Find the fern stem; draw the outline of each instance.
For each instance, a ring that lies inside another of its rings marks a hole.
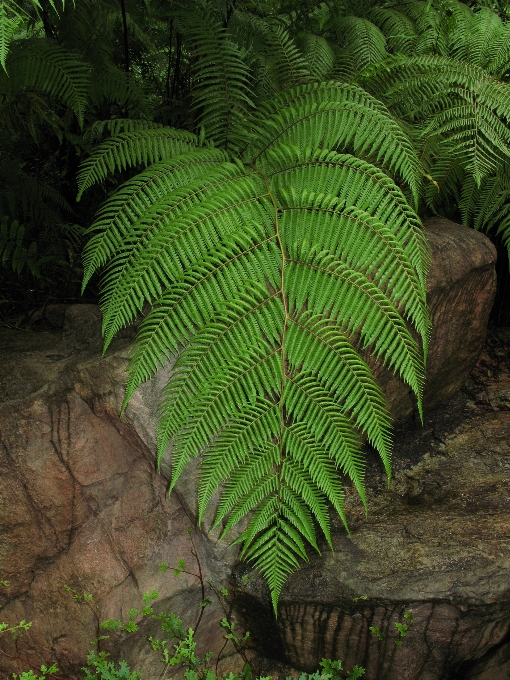
[[[128,73],[130,69],[129,45],[128,40],[127,23],[125,3],[125,0],[120,0],[121,8],[122,19],[123,29],[123,35],[125,59],[125,72]]]
[[[285,427],[284,405],[283,401],[286,382],[285,347],[285,339],[289,318],[288,308],[285,293],[285,265],[287,261],[280,231],[279,220],[279,209],[275,198],[271,190],[267,176],[257,170],[263,178],[266,185],[267,192],[273,206],[275,213],[275,233],[282,259],[281,270],[280,293],[284,311],[284,318],[281,339],[281,371],[282,369],[279,406],[280,412],[280,433],[278,447],[280,457],[280,461],[278,467],[279,477],[278,494],[278,501],[282,503],[281,492],[281,479],[280,474],[285,457],[283,449],[283,439]]]

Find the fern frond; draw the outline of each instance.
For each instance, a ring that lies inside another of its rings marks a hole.
[[[86,132],[89,138],[96,142],[102,138],[106,130],[111,136],[115,136],[123,132],[132,132],[142,129],[157,129],[163,127],[163,125],[155,122],[143,120],[139,120],[127,118],[115,118],[117,119],[99,120],[95,121],[91,127]]]
[[[394,54],[400,54],[413,55],[418,37],[414,22],[402,12],[392,8],[379,7],[372,10],[369,14],[370,20],[380,29],[384,36],[390,52]]]
[[[243,130],[247,112],[253,108],[251,96],[251,79],[248,67],[237,44],[231,39],[222,24],[208,15],[193,13],[189,19],[182,19],[180,24],[191,43],[195,59],[193,64],[194,82],[191,93],[194,107],[198,114],[198,124],[204,128],[207,138],[223,148],[236,147],[243,138]]]
[[[75,54],[48,40],[42,39],[19,40],[13,44],[6,63],[9,76],[2,76],[2,87],[11,97],[25,89],[41,92],[63,103],[73,111],[81,127],[83,127],[85,109],[88,101],[90,81],[90,67]]]
[[[338,39],[341,44],[345,45],[347,50],[352,56],[354,60],[355,66],[357,72],[363,71],[367,67],[382,60],[387,56],[385,36],[377,26],[368,19],[352,16],[338,18],[334,23]]]
[[[13,5],[3,0],[0,4],[0,63],[5,72],[7,72],[6,62],[10,44],[23,22],[23,17],[17,12],[13,10]]]
[[[404,133],[385,108],[359,88],[331,83],[303,86],[282,94],[247,123],[258,135],[245,150],[246,164],[212,149],[200,149],[156,164],[130,181],[108,200],[94,227],[93,244],[88,251],[87,272],[108,261],[102,289],[105,344],[148,303],[151,308],[140,325],[130,366],[124,407],[136,388],[166,361],[173,362],[173,375],[164,391],[158,435],[158,464],[169,448],[172,462],[171,489],[192,457],[200,457],[199,515],[202,520],[208,503],[217,496],[215,526],[222,524],[224,534],[248,515],[247,526],[236,542],[242,545],[241,554],[266,576],[275,608],[285,579],[307,556],[307,545],[317,549],[315,524],[330,543],[329,504],[344,520],[342,474],[351,481],[365,504],[361,434],[376,447],[389,474],[391,449],[390,418],[384,397],[362,355],[370,351],[411,385],[421,409],[424,362],[410,328],[427,344],[429,328],[424,291],[428,257],[419,221],[389,176],[366,161],[336,150],[344,146],[380,160],[416,186],[417,160]]]
[[[492,75],[498,78],[503,78],[507,73],[510,66],[510,24],[508,23],[501,26],[497,40],[491,45],[486,47],[491,48],[486,60],[484,60],[483,66]]]
[[[447,23],[441,13],[429,2],[412,0],[399,6],[399,10],[407,15],[413,22],[416,28],[418,38],[415,44],[415,54],[422,55],[426,54],[443,55],[448,55],[448,42]]]
[[[151,117],[151,101],[141,82],[132,74],[127,74],[119,68],[112,65],[107,67],[103,67],[95,71],[90,90],[90,98],[93,104],[99,108],[107,103],[116,105],[134,118]]]
[[[422,134],[427,135],[445,135],[455,146],[456,153],[463,158],[478,182],[495,170],[508,159],[510,140],[510,108],[509,104],[510,86],[493,78],[484,70],[466,63],[443,57],[427,56],[389,59],[368,85],[382,94],[383,98],[397,115],[428,121]]]
[[[454,28],[451,32],[451,39],[452,44],[449,51],[452,57],[458,60],[467,62],[484,69],[500,53],[502,49],[507,47],[506,40],[508,36],[508,31],[504,29],[502,22],[497,14],[487,9],[483,9],[476,13],[460,3],[454,3],[452,6],[453,16],[456,20]]]
[[[307,65],[311,79],[318,81],[327,80],[335,61],[335,53],[332,47],[325,38],[318,35],[309,34],[305,34],[298,39],[297,44],[303,55],[304,60]]]
[[[250,144],[244,155],[249,162],[258,163],[277,144],[292,144],[301,148],[323,148],[347,150],[352,146],[356,155],[375,160],[401,176],[409,185],[413,193],[417,198],[420,179],[419,163],[411,144],[401,128],[384,105],[360,88],[351,85],[331,82],[307,85],[284,92],[272,102],[261,108],[260,116],[254,120],[253,125],[257,133],[257,139]]]
[[[426,142],[436,142],[427,145],[424,155],[432,154],[424,163],[429,180],[424,187],[424,198],[427,206],[434,214],[439,214],[445,202],[453,199],[457,204],[459,200],[459,190],[468,178],[475,178],[466,171],[462,158],[456,153],[455,144],[444,138],[428,138]]]
[[[189,263],[206,256],[208,249],[221,242],[225,236],[238,230],[246,224],[246,210],[252,207],[252,219],[258,217],[262,224],[267,223],[266,208],[261,198],[266,194],[265,189],[254,173],[239,176],[237,168],[227,166],[223,173],[212,174],[183,189],[177,189],[156,204],[133,225],[133,231],[136,236],[131,242],[123,243],[106,272],[102,289],[103,328],[107,345],[119,329],[130,323],[146,302],[153,303],[172,282],[181,279]]]
[[[198,140],[196,136],[188,132],[171,128],[160,128],[158,129],[139,129],[133,132],[123,132],[108,139],[95,148],[92,154],[82,165],[77,177],[78,189],[77,201],[79,201],[84,192],[96,183],[105,179],[109,173],[140,165],[149,165],[163,159],[167,159],[198,147]]]
[[[93,274],[110,258],[114,256],[128,235],[132,224],[136,220],[155,203],[174,190],[207,173],[208,169],[212,169],[227,160],[226,154],[220,150],[202,149],[177,156],[170,161],[153,165],[148,169],[122,185],[121,189],[105,202],[98,212],[94,221],[88,231],[92,236],[83,251],[84,274],[83,287],[85,287]]]
[[[292,188],[298,195],[312,186],[320,186],[324,192],[336,197],[339,205],[354,206],[369,213],[380,222],[390,225],[400,243],[404,244],[404,249],[418,278],[422,293],[425,289],[425,279],[429,263],[426,244],[421,225],[414,212],[410,208],[403,194],[386,174],[374,166],[354,156],[321,150],[306,149],[302,151],[295,147],[279,145],[267,153],[267,158],[261,158],[259,166],[269,177],[278,189]],[[416,282],[408,284],[417,291]],[[327,248],[333,246],[331,240]]]
[[[261,56],[270,72],[276,91],[296,86],[310,81],[311,75],[306,61],[285,25],[275,21],[273,22],[266,22],[263,28],[263,32],[265,43],[265,50]]]

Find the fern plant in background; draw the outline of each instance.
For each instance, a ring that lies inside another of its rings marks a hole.
[[[79,156],[87,150],[102,128],[107,132],[107,125],[96,125],[104,118],[150,117],[151,103],[138,78],[125,73],[115,62],[114,50],[116,19],[121,9],[108,3],[93,3],[83,0],[77,3],[40,2],[12,5],[19,13],[18,27],[8,46],[0,41],[5,56],[4,69],[0,69],[0,297],[6,321],[16,323],[22,320],[21,310],[28,320],[34,307],[79,298],[79,283],[82,275],[80,254],[84,242],[83,233],[99,203],[94,196],[77,214],[75,210],[76,176]],[[0,34],[5,36],[6,29],[0,12]],[[11,3],[1,3],[4,10],[10,12]]]

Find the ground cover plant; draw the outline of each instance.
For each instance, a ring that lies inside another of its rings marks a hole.
[[[75,179],[88,216],[103,198],[89,229],[83,259],[85,284],[100,272],[105,350],[119,329],[142,317],[129,369],[125,406],[137,386],[168,360],[174,363],[173,375],[162,396],[157,463],[170,451],[173,488],[191,457],[200,456],[199,519],[215,497],[215,521],[225,535],[242,520],[241,557],[252,562],[268,581],[275,610],[285,579],[320,542],[317,531],[330,543],[330,510],[343,517],[343,482],[348,479],[364,499],[362,440],[367,440],[378,452],[390,477],[391,419],[383,396],[366,361],[368,353],[377,356],[413,389],[419,413],[430,330],[425,294],[428,253],[419,217],[434,213],[460,218],[466,224],[510,237],[508,153],[510,139],[509,26],[503,7],[471,7],[456,0],[394,3],[263,3],[239,2],[107,3],[100,12],[90,1],[77,2],[75,7],[28,6],[30,39],[4,41],[5,69],[0,84],[5,124],[16,130],[16,139],[38,143],[38,130],[45,129],[43,147],[57,149],[43,176],[35,178],[20,155],[17,168],[37,185],[36,199],[3,193],[0,251],[13,272],[52,277],[60,266],[74,276],[73,264],[53,252],[42,255],[37,238],[36,206],[57,205],[61,221],[49,220],[53,233],[41,240],[68,246],[68,234],[81,232],[64,221]],[[58,169],[65,151],[69,173],[62,198],[43,188]],[[100,28],[95,44],[88,44],[88,24]]]
[[[161,630],[157,636],[149,636],[147,641],[154,652],[159,656],[162,667],[160,675],[168,678],[168,673],[182,672],[187,680],[271,680],[272,676],[257,675],[247,654],[247,642],[250,636],[248,630],[242,634],[236,632],[236,622],[233,614],[238,588],[218,587],[209,580],[205,581],[202,568],[193,538],[193,531],[190,526],[189,533],[191,559],[196,563],[191,567],[181,558],[172,569],[167,563],[160,564],[157,569],[162,573],[171,572],[175,578],[184,573],[193,576],[199,581],[202,594],[197,621],[193,625],[186,627],[181,619],[172,612],[160,611],[155,613],[159,593],[155,590],[144,593],[141,609],[130,608],[126,620],[108,618],[103,620],[91,594],[78,592],[69,586],[63,586],[71,597],[90,609],[96,621],[96,637],[91,642],[91,649],[87,657],[87,665],[82,668],[84,680],[141,680],[143,674],[138,670],[132,670],[125,661],[110,660],[110,654],[103,649],[103,644],[114,630],[127,637],[138,631],[143,619],[149,617],[161,623]],[[225,614],[218,624],[224,631],[225,642],[219,653],[207,652],[202,658],[197,651],[197,641],[200,637],[199,629],[205,609],[213,603],[206,594],[217,598]],[[364,675],[365,669],[357,664],[350,670],[344,669],[341,660],[322,659],[319,669],[313,673],[302,673],[298,680],[356,680]],[[56,664],[38,666],[23,659],[15,657],[33,667],[28,671],[13,675],[14,680],[62,680]],[[401,646],[414,622],[411,612],[404,610],[401,621],[395,621],[395,645]],[[244,663],[242,671],[223,673],[219,672],[219,665],[232,651],[230,647],[239,655]],[[0,634],[11,634],[15,639],[31,627],[31,623],[23,621],[12,627],[0,622]],[[382,641],[384,636],[378,627],[373,626],[368,629],[377,640]],[[353,601],[366,600],[366,596],[360,596]],[[8,587],[8,582],[0,580],[0,585]],[[243,582],[250,577],[244,575]]]

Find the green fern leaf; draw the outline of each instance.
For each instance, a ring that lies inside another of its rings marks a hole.
[[[410,120],[421,120],[426,122],[422,135],[445,136],[455,147],[456,154],[462,158],[473,174],[478,183],[486,176],[498,169],[508,159],[510,144],[510,111],[509,102],[510,88],[507,84],[496,80],[481,68],[445,57],[426,56],[390,59],[368,80],[370,90],[379,92],[395,113]]]
[[[225,153],[219,150],[212,149],[199,151],[177,156],[173,159],[164,163],[152,165],[149,169],[124,184],[100,209],[88,232],[93,235],[84,249],[83,255],[84,271],[83,287],[85,287],[93,274],[111,258],[124,243],[134,221],[139,219],[151,206],[172,191],[207,173],[207,168],[213,168],[227,160]]]
[[[384,35],[390,52],[394,54],[401,54],[412,55],[415,49],[417,38],[416,28],[414,22],[404,13],[392,8],[379,7],[372,10],[369,15],[370,20],[379,28]]]
[[[420,179],[419,163],[412,146],[401,128],[383,104],[356,86],[331,82],[303,86],[284,92],[272,102],[261,108],[261,112],[253,125],[256,132],[256,139],[248,148],[244,155],[248,162],[259,163],[264,155],[277,144],[292,144],[302,149],[309,148],[348,149],[352,146],[356,155],[375,160],[403,177],[417,198]]]
[[[250,73],[237,45],[229,36],[222,24],[216,21],[205,12],[180,20],[180,26],[190,40],[195,57],[194,66],[194,85],[192,89],[193,106],[198,113],[198,125],[203,126],[207,137],[217,145],[225,148],[236,147],[243,137],[243,129],[247,113],[253,106],[250,90],[251,83]]]
[[[11,42],[23,21],[22,17],[9,2],[2,1],[0,4],[0,63],[5,72],[7,72],[6,62]]]
[[[385,36],[377,26],[367,19],[353,16],[339,17],[334,23],[336,31],[340,44],[345,44],[347,51],[353,56],[356,72],[362,71],[369,66],[383,60],[387,56]]]
[[[416,187],[417,161],[404,133],[384,108],[359,88],[330,83],[293,89],[266,106],[247,123],[258,134],[245,149],[246,163],[211,149],[198,149],[155,164],[128,182],[108,200],[96,222],[87,256],[88,273],[107,262],[102,291],[105,344],[148,303],[151,307],[140,325],[130,367],[124,407],[138,385],[166,361],[173,362],[173,373],[163,395],[158,433],[158,465],[169,448],[172,468],[170,488],[174,487],[189,460],[200,456],[199,519],[215,497],[215,526],[222,526],[224,536],[245,517],[248,524],[238,539],[242,555],[266,576],[275,608],[286,577],[307,557],[307,546],[318,549],[317,528],[330,544],[330,505],[344,521],[342,476],[349,478],[364,502],[362,435],[378,450],[389,475],[391,450],[390,417],[383,395],[362,355],[371,351],[412,386],[420,409],[424,361],[408,325],[417,331],[425,348],[430,330],[424,291],[428,257],[420,223],[391,178],[365,160],[338,151],[345,147],[377,159]]]
[[[109,173],[140,165],[149,165],[163,159],[167,159],[198,147],[197,137],[191,133],[170,128],[160,128],[158,129],[139,129],[133,132],[123,132],[106,140],[95,149],[91,155],[83,164],[77,177],[78,189],[77,200],[80,200],[84,192],[96,183],[105,179]]]
[[[311,78],[316,81],[322,81],[327,79],[333,67],[335,60],[335,53],[333,48],[326,39],[320,36],[311,34],[304,34],[297,42],[309,71]]]
[[[14,43],[7,59],[8,79],[4,74],[1,87],[12,97],[21,91],[27,89],[41,92],[62,102],[72,110],[77,117],[80,127],[83,127],[84,115],[88,99],[90,80],[90,67],[75,54],[48,40],[42,39],[19,40]]]

